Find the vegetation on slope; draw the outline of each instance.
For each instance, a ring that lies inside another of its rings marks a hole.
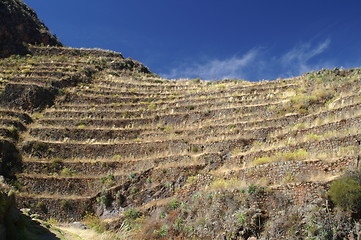
[[[49,222],[38,221],[54,233],[53,238],[70,239],[245,239],[255,237],[261,239],[339,239],[360,237],[360,168],[361,116],[361,69],[324,69],[293,78],[259,82],[232,80],[209,82],[198,79],[165,80],[154,75],[142,64],[131,59],[124,59],[121,54],[97,49],[76,49],[60,47],[28,46],[18,45],[5,47],[2,56],[28,51],[29,55],[5,58],[0,61],[0,104],[1,161],[0,173],[16,193],[18,206],[26,209],[27,215],[37,214]],[[36,16],[19,1],[2,1],[4,14],[13,9],[12,25],[21,20],[31,28]],[[32,223],[19,215],[5,227],[16,238],[29,239],[38,237]],[[0,34],[7,36],[6,41],[18,37],[28,43],[59,44],[44,28],[40,37],[29,39],[27,30],[16,32],[3,25]],[[85,225],[76,222],[77,229],[63,223],[82,221]],[[7,195],[1,195],[5,205],[9,203]],[[16,234],[12,230],[14,226],[19,230]]]

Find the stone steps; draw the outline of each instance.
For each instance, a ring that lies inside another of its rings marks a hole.
[[[67,109],[63,110],[57,109],[52,109],[45,112],[43,117],[52,118],[119,118],[141,118],[145,116],[149,117],[150,116],[154,117],[175,114],[188,114],[195,111],[203,111],[212,112],[213,109],[221,111],[222,107],[227,108],[238,106],[238,108],[243,110],[253,108],[256,106],[264,107],[263,100],[253,101],[255,100],[248,101],[232,99],[232,100],[227,99],[191,101],[180,101],[176,103],[163,104],[158,102],[140,103],[129,104],[129,100],[123,103],[124,98],[118,98],[118,103],[114,105],[115,101],[107,99],[110,103],[107,109],[102,108],[105,106],[98,107],[98,105],[90,102],[91,109],[90,107],[86,108],[85,106],[81,109]],[[276,99],[272,101],[268,101],[267,107],[279,105],[282,101],[282,99]],[[100,102],[103,100],[97,97],[96,101]]]
[[[261,150],[248,152],[233,156],[229,160],[230,165],[233,163],[243,165],[248,164],[252,164],[252,161],[257,158],[264,157],[273,156],[278,153],[295,152],[300,149],[304,150],[309,154],[321,154],[336,155],[340,152],[342,147],[359,147],[361,140],[361,134],[355,134],[338,137],[332,137],[318,141],[307,141],[294,144],[290,145],[287,145],[268,150]]]
[[[16,201],[18,208],[29,208],[33,211],[37,213],[50,218],[61,219],[65,222],[81,221],[85,213],[91,206],[94,201],[93,197],[79,196],[59,196],[37,195],[32,195],[26,194],[19,193],[21,194],[17,194]]]
[[[13,127],[14,127],[18,130],[22,131],[26,130],[26,126],[24,124],[21,120],[13,119],[4,118],[0,118],[0,126]]]
[[[119,128],[130,128],[145,126],[149,127],[170,125],[179,127],[188,125],[189,124],[200,124],[211,118],[214,118],[218,116],[225,116],[239,113],[240,109],[244,113],[253,113],[257,109],[259,110],[258,114],[263,114],[263,116],[257,115],[254,116],[259,118],[263,117],[267,117],[272,114],[265,110],[271,105],[254,105],[256,106],[242,107],[234,107],[222,109],[216,109],[201,111],[188,111],[184,113],[158,115],[154,117],[127,119],[117,119],[111,118],[107,119],[97,118],[76,118],[72,119],[66,118],[42,118],[37,122],[38,126],[63,126],[72,128],[82,125],[84,127],[88,126],[104,128],[110,127]],[[275,119],[271,119],[263,121],[269,125],[273,122],[279,122]],[[287,118],[295,118],[294,115]]]
[[[217,88],[217,86],[201,86],[203,87],[188,85],[171,85],[151,84],[137,84],[131,81],[125,81],[113,79],[105,80],[106,79],[101,79],[97,81],[95,86],[104,87],[108,87],[122,89],[134,89],[135,91],[160,92],[169,91],[169,92],[173,91],[175,94],[180,91],[186,91],[195,93],[200,92],[209,92],[207,91],[216,92],[233,92],[253,94],[262,93],[279,93],[291,89],[298,87],[298,85],[294,84],[270,86],[263,86],[265,87],[255,85],[243,86],[236,85],[232,86],[227,86],[227,88]]]
[[[266,137],[270,134],[281,130],[282,126],[270,127],[264,127],[248,129],[244,127],[247,124],[241,124],[239,125],[234,124],[230,125],[224,125],[186,129],[174,129],[170,126],[156,128],[142,129],[125,129],[101,128],[97,129],[85,127],[81,129],[77,128],[43,127],[37,128],[29,128],[29,135],[33,138],[50,141],[87,141],[116,142],[139,141],[137,142],[149,141],[157,139],[159,140],[172,139],[186,139],[190,141],[194,140],[207,139],[216,136],[219,138],[234,136],[241,134],[246,138],[251,138],[261,139]]]
[[[74,48],[58,47],[48,47],[34,46],[30,46],[29,49],[32,53],[33,55],[38,56],[46,56],[50,55],[57,56],[81,57],[85,57],[85,58],[89,56],[98,58],[101,57],[106,57],[123,59],[122,54],[111,51],[104,50],[98,49],[78,49]]]
[[[58,111],[93,111],[95,106],[97,111],[102,111],[106,112],[114,109],[121,110],[135,111],[140,110],[144,111],[150,108],[156,108],[160,109],[165,108],[169,109],[172,108],[187,108],[205,105],[206,104],[212,105],[229,104],[235,103],[240,104],[240,103],[244,104],[243,107],[247,107],[247,105],[255,105],[264,104],[265,102],[269,102],[269,104],[282,102],[286,99],[277,97],[248,98],[245,96],[223,97],[222,96],[218,97],[216,96],[208,99],[203,97],[197,98],[188,98],[178,97],[174,99],[170,99],[166,97],[150,96],[148,98],[136,97],[106,96],[93,96],[89,98],[80,96],[68,98],[66,102],[51,109],[48,112],[54,111],[54,109]],[[73,102],[72,104],[68,104],[67,102]],[[86,103],[90,102],[90,106]],[[223,102],[219,102],[220,99]]]
[[[358,117],[345,118],[341,120],[327,123],[317,126],[308,127],[303,129],[297,130],[291,130],[286,133],[277,135],[273,138],[268,140],[276,143],[283,140],[290,138],[299,138],[304,137],[308,135],[321,135],[326,134],[329,132],[335,132],[341,133],[341,131],[347,131],[351,129],[353,129],[356,134],[358,127],[361,132],[360,125],[361,127],[361,116],[356,116]]]
[[[68,75],[75,73],[75,71],[68,72],[60,71],[37,71],[29,70],[26,72],[21,72],[23,71],[17,72],[13,72],[11,77],[10,80],[14,79],[16,77],[20,78],[21,77],[34,77],[32,78],[39,77],[46,77],[57,78],[61,78]],[[1,76],[4,77],[4,75]]]
[[[95,175],[102,176],[109,175],[109,173],[123,173],[127,175],[155,167],[162,167],[167,164],[178,163],[176,164],[185,163],[189,163],[194,161],[194,158],[188,154],[183,155],[176,155],[160,156],[151,158],[125,159],[119,155],[109,159],[93,160],[95,159],[61,159],[57,158],[53,159],[46,159],[28,158],[23,160],[23,168],[25,173],[40,174],[48,174],[52,172],[60,173],[65,168],[71,172],[80,173],[84,175]]]
[[[59,158],[63,159],[76,158],[90,158],[94,159],[99,158],[111,158],[117,155],[128,157],[134,157],[134,158],[150,156],[155,154],[159,154],[163,152],[176,153],[181,153],[189,150],[189,146],[184,141],[178,140],[175,141],[171,140],[166,141],[141,143],[97,143],[75,142],[76,143],[58,142],[30,141],[25,143],[22,148],[24,154],[42,158]]]
[[[76,175],[68,177],[64,176],[49,176],[33,174],[30,175],[24,174],[17,176],[17,180],[21,185],[21,191],[33,194],[59,195],[86,196],[92,196],[97,194],[103,190],[108,188],[112,185],[117,185],[122,184],[130,179],[128,175],[110,175],[114,178],[111,183],[107,182],[102,182],[100,177],[104,177],[107,179],[108,175],[92,176],[78,176]]]
[[[348,156],[337,158],[329,158],[324,160],[316,159],[311,159],[299,161],[275,162],[252,167],[248,167],[239,169],[234,169],[229,173],[228,178],[237,177],[245,181],[255,181],[266,180],[267,184],[271,185],[298,182],[309,181],[313,178],[318,178],[321,176],[337,176],[346,169],[351,170],[357,166],[359,160],[357,155],[353,156]]]

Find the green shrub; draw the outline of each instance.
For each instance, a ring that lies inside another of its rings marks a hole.
[[[129,111],[125,111],[123,114],[123,117],[126,118],[130,118],[131,117],[131,113]]]
[[[140,191],[139,190],[137,187],[136,187],[134,187],[130,189],[130,194],[135,194]]]
[[[61,200],[60,203],[61,208],[64,209],[68,209],[70,206],[70,204],[68,200]]]
[[[345,176],[333,181],[328,192],[328,194],[333,202],[338,206],[347,211],[352,211],[357,213],[361,213],[361,172],[360,170],[356,172]]]
[[[250,185],[249,185],[248,189],[248,193],[251,194],[255,193],[256,189],[256,186],[252,184]]]
[[[40,142],[35,142],[33,145],[33,150],[36,152],[43,152],[48,150],[48,145],[46,143]]]
[[[114,155],[112,158],[112,160],[116,160],[114,161],[119,160],[121,159],[121,156],[119,155]]]
[[[39,208],[43,213],[47,213],[47,208],[45,204],[43,202],[39,201],[36,206],[38,207],[36,208]]]
[[[169,202],[169,207],[172,209],[177,209],[179,206],[179,202],[177,201],[179,200],[173,199]]]
[[[306,136],[306,140],[309,141],[316,141],[320,140],[321,137],[318,135],[313,134],[309,134]]]
[[[169,126],[165,126],[163,130],[165,132],[169,132],[173,130],[173,127],[168,125]]]
[[[241,180],[235,177],[233,178],[228,179],[218,178],[216,179],[206,188],[210,191],[227,191],[235,189],[239,189],[246,185],[245,184],[242,180]]]
[[[195,106],[193,105],[187,106],[187,109],[190,110],[194,110],[195,108]]]
[[[193,153],[197,153],[203,151],[201,150],[203,149],[198,146],[193,146],[191,149],[191,150]]]
[[[269,157],[260,157],[253,160],[253,162],[254,165],[260,165],[273,162],[274,160],[273,158]]]
[[[281,156],[282,160],[287,161],[301,160],[305,160],[308,156],[308,152],[307,151],[303,149],[300,149],[294,152],[286,152],[281,154]]]
[[[137,210],[133,208],[128,208],[130,209],[127,209],[124,213],[125,218],[134,220],[141,216],[141,213]]]
[[[96,232],[101,233],[105,232],[106,230],[106,224],[99,219],[96,215],[92,213],[86,212],[84,219],[85,224],[96,231]]]
[[[166,237],[168,233],[168,228],[170,228],[166,225],[163,225],[160,230],[159,232],[159,236],[162,237]]]
[[[131,173],[129,176],[132,181],[134,181],[136,177],[136,173]]]
[[[72,172],[69,168],[63,168],[60,173],[60,175],[65,176],[72,176],[74,174],[73,170]]]
[[[108,176],[108,180],[111,181],[115,181],[115,179],[114,175],[110,173]]]
[[[161,213],[160,211],[159,218],[165,218],[167,214],[166,212],[162,211]]]
[[[240,210],[236,212],[237,220],[239,224],[243,225],[245,222],[246,221],[245,216],[241,211],[242,210]]]
[[[183,222],[184,222],[182,218],[178,217],[174,224],[174,228],[180,231],[183,229]]]
[[[106,207],[107,205],[108,207],[111,201],[109,194],[110,193],[106,190],[104,190],[101,194],[101,195],[96,198],[96,201],[100,204]]]
[[[148,107],[149,110],[155,110],[156,109],[156,105],[154,104],[149,104]]]

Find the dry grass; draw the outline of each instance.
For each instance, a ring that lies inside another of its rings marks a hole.
[[[260,157],[253,160],[252,163],[255,166],[273,162],[288,161],[300,161],[305,160],[309,157],[309,153],[306,150],[302,149],[298,149],[297,151],[291,152],[278,152],[275,154],[271,156]]]
[[[55,227],[59,229],[65,233],[67,233],[64,238],[63,240],[116,240],[127,240],[131,239],[132,236],[130,232],[123,228],[119,228],[117,232],[111,232],[107,231],[102,233],[99,233],[92,229],[82,229],[74,227],[68,226],[57,226]]]
[[[222,191],[226,191],[239,190],[247,187],[248,185],[247,183],[235,177],[229,179],[217,178],[210,183],[210,184],[205,187],[205,191],[212,192]]]

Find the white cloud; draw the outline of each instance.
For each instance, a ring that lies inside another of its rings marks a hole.
[[[209,60],[202,64],[195,64],[191,66],[182,66],[172,69],[169,74],[163,74],[164,77],[171,78],[178,78],[182,76],[190,78],[200,77],[201,79],[210,80],[219,80],[229,78],[242,78],[243,75],[245,75],[245,68],[254,62],[257,57],[260,51],[256,49],[251,49],[247,53],[240,57],[234,56],[228,59],[221,60],[217,59]]]
[[[303,43],[298,45],[289,51],[280,58],[279,63],[282,68],[287,70],[286,74],[297,75],[314,70],[321,67],[325,67],[330,64],[326,62],[321,62],[314,64],[308,63],[311,59],[322,53],[328,48],[330,44],[330,40],[326,38],[326,40],[322,42],[316,46],[314,46],[310,43]]]
[[[207,80],[217,80],[233,78],[252,80],[268,79],[272,80],[278,77],[288,77],[295,76],[318,69],[325,68],[330,68],[334,65],[328,60],[323,59],[319,56],[329,48],[331,42],[329,38],[318,44],[312,44],[311,42],[299,44],[283,54],[276,56],[269,56],[269,51],[264,48],[255,48],[250,50],[242,56],[233,56],[227,59],[222,60],[216,59],[211,59],[203,63],[194,64],[186,63],[173,69],[168,73],[160,75],[166,78],[199,78]]]

